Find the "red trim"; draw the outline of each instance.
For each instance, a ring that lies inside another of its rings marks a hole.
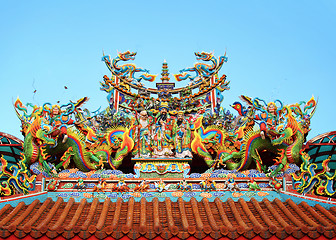
[[[332,131],[330,132],[324,133],[317,136],[313,138],[306,143],[306,145],[335,145],[335,143],[313,143],[319,140],[321,141],[322,139],[331,135],[335,135],[336,133],[336,131]]]
[[[16,236],[12,235],[5,239],[9,240],[13,239],[18,240],[37,240],[29,235],[23,238],[17,238]],[[238,240],[265,240],[259,236],[255,236],[254,238],[249,238],[249,239],[242,236],[239,237],[235,239]],[[331,240],[323,236],[321,236],[313,240]],[[65,240],[67,239],[61,236],[57,236],[59,237],[53,238],[53,240]],[[51,239],[45,235],[42,236],[38,238],[42,240],[47,240]],[[88,240],[99,240],[98,238],[93,235],[93,236],[90,237],[86,239]],[[291,236],[288,237],[281,240],[297,240],[297,239]],[[199,240],[191,235],[190,237],[186,238],[186,240]],[[305,236],[299,239],[303,240],[311,240],[311,238],[307,236]],[[71,239],[76,240],[81,240],[83,239],[76,235]],[[274,240],[278,240],[280,239],[273,235],[273,236],[269,238],[267,239]],[[129,237],[125,236],[121,238],[119,239],[121,240],[131,240]],[[159,236],[154,238],[152,239],[154,240],[165,240],[161,237]],[[213,238],[209,236],[204,237],[206,238],[202,238],[205,240],[213,240]],[[147,238],[143,237],[136,238],[139,240],[147,240]],[[224,237],[217,239],[220,240],[227,240],[230,238]],[[180,238],[176,237],[172,237],[171,240],[180,240]],[[110,240],[115,239],[109,236],[104,239]]]
[[[20,144],[8,144],[12,146],[22,144],[21,146],[22,146],[24,142],[20,139],[12,135],[2,132],[0,132],[0,136],[3,136],[14,140],[18,142]],[[0,145],[4,145],[6,144],[2,144]]]
[[[336,204],[336,199],[332,198],[329,201],[329,197],[318,196],[310,194],[300,195],[297,191],[290,188],[286,191],[280,191],[285,195],[292,196],[307,200],[314,201],[318,203],[320,202],[328,204],[332,204],[332,205]],[[291,187],[291,186],[292,185],[288,186]]]
[[[211,90],[211,107],[212,113],[216,113],[215,112],[216,105],[217,103],[216,88],[213,88],[212,92]],[[211,80],[211,85],[214,85],[214,77],[216,76],[212,76],[210,82]]]
[[[18,147],[22,147],[22,144],[1,144],[1,146],[9,146]]]
[[[119,92],[115,87],[114,94],[114,107],[117,112],[118,112],[119,106]],[[115,84],[118,85],[119,85],[119,79],[116,75],[115,77]]]
[[[42,192],[38,193],[35,193],[22,196],[11,198],[2,197],[2,199],[0,199],[0,203],[4,202],[8,202],[15,201],[26,198],[35,197],[33,196],[38,196],[43,195],[48,193],[46,192]]]

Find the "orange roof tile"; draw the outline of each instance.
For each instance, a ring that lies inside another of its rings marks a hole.
[[[311,238],[323,237],[332,238],[336,237],[336,208],[332,207],[328,210],[318,205],[312,207],[303,202],[298,205],[291,200],[283,202],[276,198],[272,203],[266,199],[259,203],[253,198],[247,202],[241,198],[237,203],[230,199],[223,203],[218,197],[213,203],[204,198],[200,203],[194,197],[188,202],[180,198],[175,203],[168,198],[163,202],[159,202],[158,198],[154,198],[152,202],[148,202],[144,197],[138,203],[132,198],[126,203],[120,197],[115,203],[108,199],[100,203],[96,197],[91,203],[84,199],[77,203],[72,197],[67,203],[60,198],[55,202],[48,198],[45,202],[41,203],[37,200],[28,205],[21,202],[14,208],[8,205],[0,209],[0,238],[6,238],[13,235],[19,238],[29,237],[38,238],[42,237],[54,238],[60,236],[69,239],[74,237],[87,238],[93,237],[101,239],[111,236],[118,239],[126,236],[131,239],[142,237],[152,239],[156,237],[167,239],[174,237],[183,238],[194,237],[198,239],[209,237],[216,239],[223,237],[236,238],[240,236],[250,239],[255,237],[268,238],[275,236],[281,239],[291,236],[297,238],[307,236]]]

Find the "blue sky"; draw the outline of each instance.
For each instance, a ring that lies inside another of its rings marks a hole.
[[[99,82],[105,74],[109,75],[108,69],[101,60],[103,50],[112,57],[116,57],[117,51],[134,51],[138,53],[134,62],[137,66],[149,69],[152,74],[160,74],[163,61],[167,60],[171,75],[181,69],[192,66],[196,61],[194,51],[214,51],[216,56],[223,55],[226,51],[230,61],[223,66],[220,74],[226,74],[232,90],[225,92],[223,107],[228,108],[242,94],[252,97],[258,97],[268,102],[279,98],[284,104],[307,101],[314,95],[319,101],[316,113],[312,120],[309,139],[321,133],[335,130],[336,111],[334,105],[335,101],[336,51],[336,3],[332,1],[53,1],[0,1],[0,82],[1,86],[0,119],[0,131],[22,138],[20,131],[20,122],[16,116],[12,104],[18,95],[24,104],[28,102],[39,105],[48,102],[55,104],[58,100],[62,105],[87,95],[91,99],[85,106],[92,111],[107,105],[105,92],[99,91]]]

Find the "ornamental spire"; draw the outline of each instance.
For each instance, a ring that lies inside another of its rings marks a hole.
[[[165,59],[162,66],[162,72],[161,74],[162,78],[161,76],[162,83],[166,83],[169,82],[170,79],[169,76],[170,73],[169,72],[168,65]]]

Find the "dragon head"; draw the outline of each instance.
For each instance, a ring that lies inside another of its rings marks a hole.
[[[201,52],[195,52],[196,58],[198,60],[208,61],[212,59],[213,57],[213,53],[209,53],[203,52],[199,53]]]
[[[134,52],[127,51],[123,53],[118,53],[118,57],[122,60],[124,61],[133,60],[135,59],[135,55],[138,53]]]

